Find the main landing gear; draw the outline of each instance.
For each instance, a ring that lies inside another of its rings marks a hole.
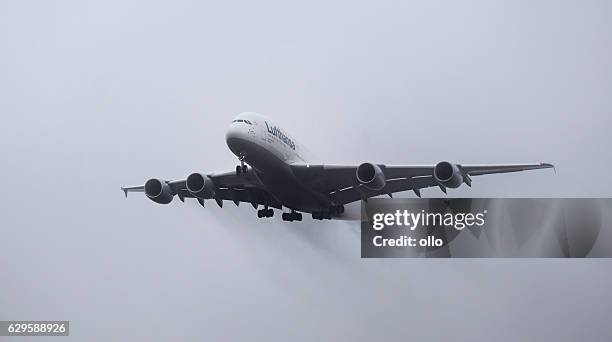
[[[239,176],[242,174],[246,174],[248,172],[248,168],[246,164],[244,162],[245,155],[244,154],[240,154],[239,158],[240,162],[240,165],[237,165],[236,168],[236,175]]]
[[[257,211],[258,218],[271,217],[273,217],[274,213],[273,209],[271,209],[265,208],[267,209],[262,209]]]
[[[302,221],[302,214],[298,212],[293,211],[289,213],[283,213],[281,218],[285,221]],[[262,218],[273,217],[274,213],[273,209],[265,208],[266,209],[262,209],[258,210],[257,214],[258,218]]]
[[[331,207],[327,210],[319,212],[313,212],[312,214],[312,218],[317,220],[330,219],[332,218],[332,215],[335,215],[344,213],[344,207],[343,205],[339,205],[337,206],[333,206]]]
[[[285,221],[302,221],[302,214],[298,212],[293,211],[289,213],[283,213],[282,215],[282,219]]]

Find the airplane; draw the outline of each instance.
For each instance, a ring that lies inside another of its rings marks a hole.
[[[313,159],[309,152],[284,130],[263,115],[251,111],[240,114],[232,121],[226,134],[226,143],[233,154],[237,156],[240,163],[234,171],[222,173],[208,173],[196,172],[181,180],[166,180],[155,178],[147,180],[144,185],[121,187],[127,198],[128,192],[142,192],[154,202],[168,205],[176,195],[183,203],[186,198],[195,198],[203,207],[207,199],[214,199],[220,208],[224,201],[233,201],[237,207],[241,202],[250,203],[256,210],[261,206],[257,213],[259,218],[273,217],[275,208],[282,211],[285,207],[291,211],[282,213],[283,221],[302,221],[302,213],[310,213],[313,219],[343,219],[345,215],[345,205],[377,196],[412,190],[420,198],[422,188],[437,187],[446,194],[448,188],[457,188],[463,184],[471,187],[473,176],[550,168],[555,167],[548,163],[487,165],[468,165],[442,161],[434,165],[414,165],[398,166],[365,162],[358,165],[330,165],[308,162]]]

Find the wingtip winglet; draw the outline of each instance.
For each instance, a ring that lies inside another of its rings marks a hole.
[[[556,175],[556,168],[554,164],[548,163],[541,163],[542,167],[545,168],[552,168]]]
[[[124,187],[121,187],[121,190],[124,192],[126,199],[128,195],[128,189]]]

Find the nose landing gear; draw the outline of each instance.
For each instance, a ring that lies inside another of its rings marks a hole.
[[[237,165],[236,168],[236,175],[239,176],[242,174],[246,174],[248,172],[248,168],[247,165],[241,164],[243,165]]]
[[[246,174],[248,172],[248,168],[244,161],[246,155],[241,153],[239,156],[240,163],[241,164],[236,166],[236,175],[239,176],[242,174]]]

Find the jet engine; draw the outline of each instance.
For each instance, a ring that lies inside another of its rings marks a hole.
[[[373,190],[379,190],[383,188],[386,184],[386,179],[384,174],[379,166],[371,163],[361,163],[357,168],[356,173],[356,177],[359,183],[363,185],[367,188]]]
[[[160,204],[167,204],[171,202],[174,195],[172,190],[168,184],[165,181],[153,178],[145,182],[144,188],[146,196],[153,201]]]
[[[186,186],[189,192],[196,197],[202,199],[212,199],[215,195],[215,187],[211,179],[207,176],[200,173],[193,173],[187,177],[186,182]]]
[[[445,187],[452,188],[456,188],[460,186],[464,181],[462,173],[458,166],[449,162],[443,161],[435,165],[433,173],[435,178],[437,182]]]

